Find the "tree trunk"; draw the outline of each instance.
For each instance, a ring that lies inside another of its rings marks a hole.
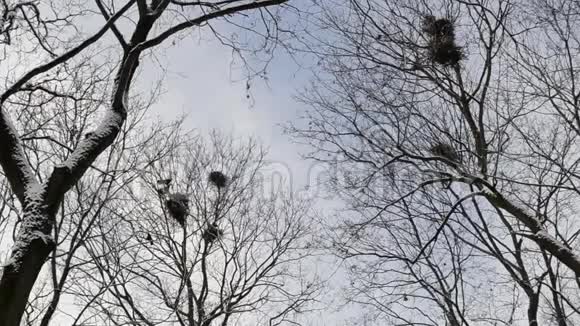
[[[19,326],[21,318],[26,306],[30,292],[33,287],[42,267],[55,246],[53,241],[50,237],[50,232],[52,228],[51,218],[46,214],[42,214],[36,213],[34,209],[25,209],[24,218],[20,232],[19,232],[9,261],[4,268],[0,280],[0,310],[2,313],[0,317],[0,326]]]
[[[538,313],[539,301],[539,292],[534,294],[532,290],[532,294],[528,296],[529,298],[528,310],[527,311],[529,326],[538,326],[537,313]]]

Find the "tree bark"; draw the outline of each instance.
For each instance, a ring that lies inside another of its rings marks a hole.
[[[45,213],[39,213],[35,208],[25,208],[23,224],[22,228],[17,237],[17,242],[12,250],[11,259],[4,268],[1,276],[0,289],[0,326],[18,326],[27,303],[30,292],[45,262],[55,245],[51,238],[42,235],[49,234],[52,224],[53,218]]]
[[[527,313],[528,317],[529,326],[538,326],[537,314],[539,305],[539,292],[537,293],[532,293],[529,297],[529,301]]]

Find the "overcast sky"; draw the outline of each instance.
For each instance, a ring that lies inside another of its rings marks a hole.
[[[232,68],[233,56],[231,50],[215,41],[200,40],[197,34],[193,33],[191,37],[181,41],[175,46],[162,49],[158,60],[165,70],[164,93],[154,108],[153,114],[161,115],[167,121],[183,113],[188,114],[187,127],[206,134],[212,128],[241,137],[256,137],[268,150],[268,160],[272,162],[279,174],[287,175],[294,191],[301,190],[322,168],[302,159],[300,155],[309,149],[305,146],[293,143],[289,137],[283,134],[282,124],[296,120],[305,107],[293,99],[293,94],[307,86],[311,73],[301,68],[281,49],[268,70],[268,82],[255,77],[250,88],[251,99],[246,98],[246,84],[238,69]],[[148,62],[149,67],[144,67],[140,82],[159,79],[163,72],[152,62]],[[239,60],[233,63],[239,65]]]
[[[309,72],[301,68],[285,53],[281,51],[275,58],[268,71],[269,79],[267,83],[259,79],[255,79],[251,88],[251,99],[246,99],[246,82],[240,79],[240,71],[231,68],[233,58],[231,50],[215,41],[200,40],[194,32],[191,38],[183,40],[176,45],[160,51],[159,59],[162,66],[166,71],[164,86],[165,92],[155,106],[153,114],[158,114],[168,121],[182,113],[188,114],[186,126],[203,134],[212,129],[216,129],[242,137],[256,137],[268,150],[268,158],[273,168],[272,177],[284,176],[293,191],[305,192],[304,187],[310,183],[309,193],[320,189],[313,181],[317,179],[317,174],[322,173],[324,168],[301,158],[300,154],[308,150],[306,146],[293,143],[289,137],[283,134],[281,124],[296,120],[305,107],[293,99],[293,95],[307,86],[310,76]],[[326,311],[322,311],[309,320],[311,325],[346,325],[346,319],[354,314],[351,309],[341,309],[342,313],[333,313],[334,306]],[[337,265],[322,263],[317,268],[322,277],[329,279],[329,290],[336,291],[340,285],[342,277],[336,271]],[[143,71],[139,82],[159,79],[162,72],[150,61],[148,67],[142,65]],[[315,210],[329,213],[329,207],[338,203],[320,198],[315,203]],[[326,301],[331,300],[332,294],[326,294]],[[331,258],[323,258],[325,262]]]

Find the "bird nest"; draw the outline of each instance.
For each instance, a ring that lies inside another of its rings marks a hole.
[[[222,237],[224,233],[217,225],[217,223],[211,223],[203,233],[202,237],[206,242],[211,243]]]
[[[464,58],[462,47],[456,45],[455,38],[455,28],[453,22],[444,18],[437,19],[433,16],[426,16],[423,21],[423,32],[429,37],[428,46],[428,55],[432,61],[445,66],[452,66],[458,64],[460,60]]]
[[[431,59],[433,61],[444,66],[450,66],[457,65],[463,57],[463,53],[462,48],[456,45],[454,41],[448,38],[436,38],[429,41],[429,56]]]
[[[226,186],[227,182],[227,178],[222,172],[218,171],[213,171],[209,173],[209,181],[214,185],[219,188],[222,188]]]
[[[430,151],[433,155],[442,157],[455,164],[460,163],[461,159],[458,152],[450,145],[445,143],[439,142],[430,148]]]
[[[177,193],[173,193],[175,194],[170,194],[167,198],[165,202],[167,209],[171,217],[175,219],[181,226],[185,225],[186,218],[189,212],[189,202],[188,198],[185,194]]]
[[[423,31],[427,34],[432,37],[451,37],[453,40],[455,36],[455,29],[452,21],[448,19],[444,18],[437,19],[433,16],[426,16],[423,21]]]

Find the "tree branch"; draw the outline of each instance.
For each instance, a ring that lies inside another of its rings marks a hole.
[[[564,244],[548,234],[538,219],[526,212],[523,208],[519,207],[512,203],[497,192],[493,193],[484,190],[483,194],[494,206],[503,209],[511,214],[525,225],[533,233],[526,236],[531,239],[542,249],[548,252],[554,256],[565,265],[571,269],[576,275],[576,277],[580,277],[580,257]]]
[[[121,45],[124,50],[128,50],[128,46],[122,34],[117,27],[113,24],[111,24],[111,29],[117,39]],[[102,15],[107,21],[110,20],[110,16],[103,4],[101,0],[95,0],[96,3],[100,10]]]
[[[47,192],[49,197],[46,202],[50,205],[49,210],[54,211],[58,208],[58,203],[64,194],[83,176],[85,172],[102,152],[113,143],[127,117],[127,98],[131,82],[139,62],[141,51],[134,46],[132,50],[126,51],[116,76],[111,108],[106,114],[97,129],[79,143],[75,149],[64,162],[55,168],[49,179]],[[147,37],[156,19],[146,15],[141,16],[131,38],[131,42],[129,46],[143,42]]]
[[[0,140],[0,163],[5,175],[9,182],[11,187],[21,204],[24,204],[25,192],[26,188],[39,183],[35,177],[33,172],[26,159],[23,147],[15,129],[11,123],[9,118],[5,112],[0,109]]]
[[[21,86],[34,77],[42,73],[46,72],[60,64],[64,63],[78,54],[101,38],[115,22],[119,18],[131,7],[136,0],[130,0],[126,5],[108,20],[106,24],[95,34],[76,47],[47,63],[37,67],[26,74],[22,77],[2,94],[0,97],[0,105],[3,105],[8,98],[19,90]]]
[[[231,7],[215,11],[191,20],[179,24],[169,29],[155,37],[141,44],[136,48],[141,51],[160,44],[165,40],[175,34],[187,28],[199,25],[207,21],[239,12],[244,11],[282,4],[289,0],[267,0],[265,1],[259,1]]]
[[[95,42],[108,30],[119,17],[131,7],[135,0],[131,0],[118,12],[94,35],[73,49],[53,60],[30,71],[22,77],[3,93],[0,97],[0,139],[4,140],[0,143],[0,163],[10,184],[12,189],[21,203],[24,203],[25,193],[26,189],[38,183],[28,163],[25,158],[23,147],[16,131],[3,107],[3,105],[8,98],[15,93],[28,81],[34,77],[51,69],[56,66],[65,62],[70,59]]]

